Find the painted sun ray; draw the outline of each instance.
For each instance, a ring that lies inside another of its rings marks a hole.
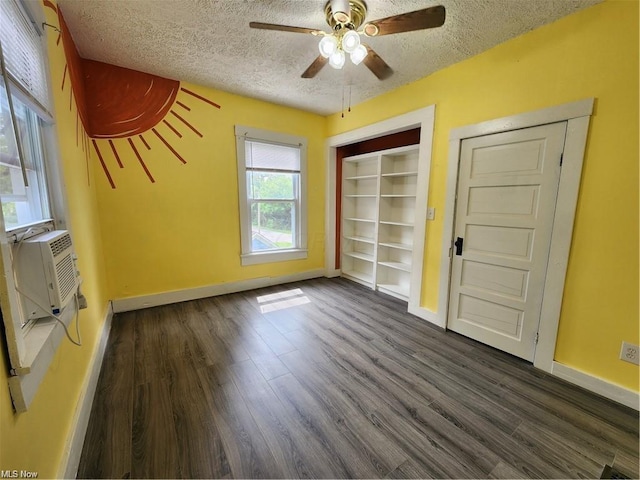
[[[90,175],[89,160],[87,159],[85,163],[86,163],[87,184],[89,187],[91,186]]]
[[[151,128],[154,133],[164,144],[183,164],[187,163],[178,153],[161,135],[155,128]]]
[[[151,150],[151,148],[150,146],[142,135],[141,133],[139,136],[140,139],[147,149],[147,150]]]
[[[180,90],[213,106],[219,109],[221,108],[221,106],[202,96],[182,87],[181,86]]]
[[[104,172],[110,184],[112,189],[115,189],[116,187],[114,182],[100,152],[98,148],[97,144],[95,140],[92,140],[93,145],[95,149]]]
[[[71,111],[72,111],[73,101],[73,86],[71,86],[70,91],[69,109]]]
[[[77,110],[76,111],[76,147],[80,146],[79,145],[78,143],[79,137],[79,114]]]
[[[87,147],[85,151],[85,160],[88,162],[90,159],[90,144],[88,134],[87,136],[85,131],[84,137],[85,135],[86,143]]]
[[[148,177],[152,183],[155,183],[155,180],[149,171],[141,156],[135,146],[133,142],[131,137],[127,139],[132,149],[141,165]]]
[[[124,168],[123,163],[122,163],[114,144],[110,138],[108,141],[114,156],[120,168]]]
[[[67,76],[68,65],[66,64],[65,64],[63,72],[63,76],[61,90],[64,90],[65,84],[65,83]]]
[[[186,110],[189,111],[191,111],[191,108],[180,101],[176,101],[176,104],[180,106]]]
[[[53,2],[49,0],[43,0],[43,2],[44,6],[53,10],[56,14],[58,13],[57,8]]]
[[[56,45],[59,45],[60,42],[62,37],[61,33],[59,33],[57,38],[56,41]]]
[[[173,126],[165,119],[163,119],[162,122],[168,126],[179,138],[182,138],[182,134]]]
[[[170,110],[171,115],[172,114],[180,120],[188,127],[200,137],[203,138],[203,135],[194,127],[181,116],[173,110]]]

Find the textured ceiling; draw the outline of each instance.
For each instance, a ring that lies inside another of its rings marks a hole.
[[[419,79],[445,67],[486,50],[509,39],[601,1],[592,0],[368,0],[368,21],[441,4],[446,7],[447,16],[444,27],[366,39],[367,43],[391,66],[395,73],[391,78],[380,82],[363,64],[354,67],[348,60],[344,70],[335,70],[327,65],[314,79],[303,79],[299,76],[317,56],[318,38],[305,34],[249,29],[249,21],[283,24],[328,30],[323,11],[327,0],[58,0],[81,56],[173,79],[189,82],[322,114],[341,111],[343,84],[348,98],[351,84],[351,101],[353,105]]]

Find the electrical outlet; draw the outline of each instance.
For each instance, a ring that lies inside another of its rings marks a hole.
[[[640,365],[640,346],[636,345],[626,342],[622,342],[622,345],[620,353],[620,359],[624,361],[638,365]]]
[[[434,220],[435,218],[435,208],[433,207],[428,207],[427,212],[427,220]]]

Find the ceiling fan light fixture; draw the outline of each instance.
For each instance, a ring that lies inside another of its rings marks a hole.
[[[344,66],[345,62],[345,55],[343,51],[339,50],[336,50],[329,58],[329,65],[335,69],[340,69]]]
[[[328,35],[323,37],[320,41],[318,46],[321,55],[325,58],[330,58],[338,49],[338,43],[336,38],[332,35]]]
[[[359,65],[364,59],[367,56],[368,52],[365,46],[361,44],[359,44],[350,54],[350,58],[351,62],[355,65]]]
[[[358,33],[354,30],[350,30],[344,34],[342,38],[342,49],[348,53],[352,53],[360,44],[360,37]]]

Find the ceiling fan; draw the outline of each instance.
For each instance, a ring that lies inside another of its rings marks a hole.
[[[319,45],[320,54],[302,74],[302,78],[313,78],[328,62],[333,68],[340,69],[344,66],[347,53],[354,64],[364,63],[378,79],[383,80],[394,74],[390,66],[370,47],[360,42],[360,36],[373,37],[439,27],[443,25],[445,20],[445,7],[440,5],[364,23],[367,12],[367,4],[362,0],[329,0],[325,7],[325,16],[331,32],[308,28],[257,22],[250,22],[250,28],[310,34],[321,37]]]

